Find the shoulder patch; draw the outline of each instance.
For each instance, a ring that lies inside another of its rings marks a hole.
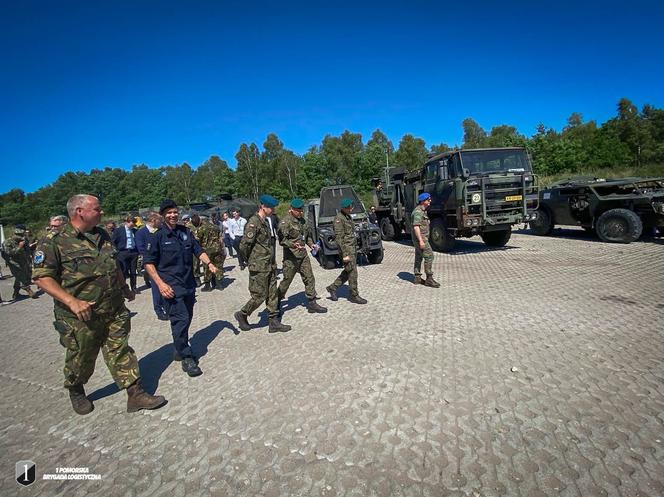
[[[43,263],[45,257],[43,251],[39,250],[34,253],[34,264],[39,264]]]

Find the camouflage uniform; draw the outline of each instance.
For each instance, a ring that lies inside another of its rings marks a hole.
[[[278,293],[276,281],[277,271],[274,240],[271,235],[267,220],[261,219],[258,215],[254,215],[247,222],[239,248],[248,263],[250,273],[249,282],[250,300],[242,307],[241,312],[248,316],[265,302],[270,318],[275,318],[279,317],[278,302]]]
[[[283,247],[283,279],[279,286],[279,295],[282,299],[288,290],[293,279],[298,272],[301,275],[305,288],[306,297],[310,300],[316,299],[315,279],[309,257],[305,248],[301,250],[295,249],[295,244],[299,242],[304,247],[310,243],[315,243],[310,229],[302,218],[299,219],[289,214],[279,224],[278,228],[280,243]]]
[[[355,233],[355,228],[351,216],[339,211],[334,220],[334,228],[336,240],[344,268],[343,271],[333,283],[327,289],[334,292],[348,280],[351,297],[359,297],[357,265],[356,261],[357,257],[356,251],[357,247],[357,241]],[[347,256],[351,257],[349,262],[343,262],[343,258]]]
[[[204,283],[210,283],[215,277],[219,282],[223,277],[223,267],[225,260],[225,254],[224,245],[219,228],[212,224],[206,221],[202,221],[198,227],[192,226],[192,232],[199,243],[214,265],[218,270],[216,275],[210,271],[208,266],[204,265]],[[196,265],[199,262],[195,258]]]
[[[6,240],[3,248],[8,257],[7,263],[11,272],[14,277],[14,296],[16,297],[20,289],[28,290],[30,286],[32,274],[30,256],[29,241],[21,234],[16,233],[12,238]],[[24,241],[24,247],[19,247],[20,241]]]
[[[35,253],[35,267],[32,278],[51,277],[67,292],[78,299],[93,302],[92,319],[86,322],[78,319],[66,305],[54,299],[55,329],[60,333],[60,343],[66,349],[64,372],[66,388],[79,387],[85,384],[92,375],[100,348],[107,366],[119,388],[128,388],[140,378],[137,358],[128,343],[130,328],[129,312],[124,303],[122,288],[118,280],[118,267],[116,261],[116,251],[107,232],[98,226],[87,233],[81,232],[69,223],[61,231],[44,239]]]
[[[425,243],[425,248],[420,250],[419,241],[413,229],[412,232],[412,239],[415,250],[414,272],[415,280],[417,283],[421,277],[421,267],[423,259],[425,274],[428,276],[433,274],[433,268],[434,254],[429,241],[429,229],[430,221],[426,210],[420,203],[413,211],[411,215],[411,226],[419,226],[422,237]]]

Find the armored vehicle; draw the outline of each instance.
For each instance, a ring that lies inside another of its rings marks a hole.
[[[549,187],[541,190],[538,217],[529,223],[531,231],[539,235],[549,235],[556,225],[569,225],[580,226],[589,232],[595,232],[600,239],[605,242],[629,243],[638,239],[644,231],[652,232],[656,228],[661,235],[664,225],[664,178],[630,178],[605,180],[592,177],[573,177],[555,183]]]
[[[449,151],[431,156],[421,169],[408,173],[402,168],[393,168],[386,171],[385,178],[374,178],[378,222],[383,240],[391,240],[402,232],[411,233],[410,216],[417,203],[419,193],[428,192],[432,197],[432,203],[428,211],[430,220],[430,243],[434,250],[448,252],[454,250],[455,238],[479,235],[487,246],[502,247],[510,240],[512,225],[529,221],[537,216],[538,194],[537,177],[533,174],[529,156],[524,148],[509,148],[471,149]]]
[[[320,245],[317,255],[320,265],[327,269],[334,269],[341,261],[333,226],[334,218],[340,209],[340,203],[342,199],[347,197],[353,199],[353,210],[350,215],[354,223],[357,241],[357,251],[359,255],[365,256],[369,263],[377,264],[383,261],[383,248],[380,233],[378,226],[369,222],[367,212],[363,204],[352,187],[348,185],[325,187],[321,190],[319,199],[311,200],[306,203],[304,212],[306,221],[312,230],[314,237]]]

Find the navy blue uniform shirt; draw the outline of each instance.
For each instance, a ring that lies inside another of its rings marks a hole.
[[[144,257],[144,264],[153,264],[159,275],[167,284],[171,286],[177,297],[192,293],[196,287],[193,271],[193,255],[199,257],[204,251],[189,229],[178,224],[173,230],[165,224],[148,239],[147,251]]]

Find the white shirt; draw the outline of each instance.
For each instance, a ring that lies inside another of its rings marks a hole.
[[[229,223],[229,233],[232,239],[235,239],[236,236],[243,236],[245,227],[247,220],[242,217],[238,217],[237,219],[233,219],[231,223]]]
[[[230,234],[230,224],[232,220],[231,219],[227,219],[221,222],[222,226],[223,232],[225,234]]]

